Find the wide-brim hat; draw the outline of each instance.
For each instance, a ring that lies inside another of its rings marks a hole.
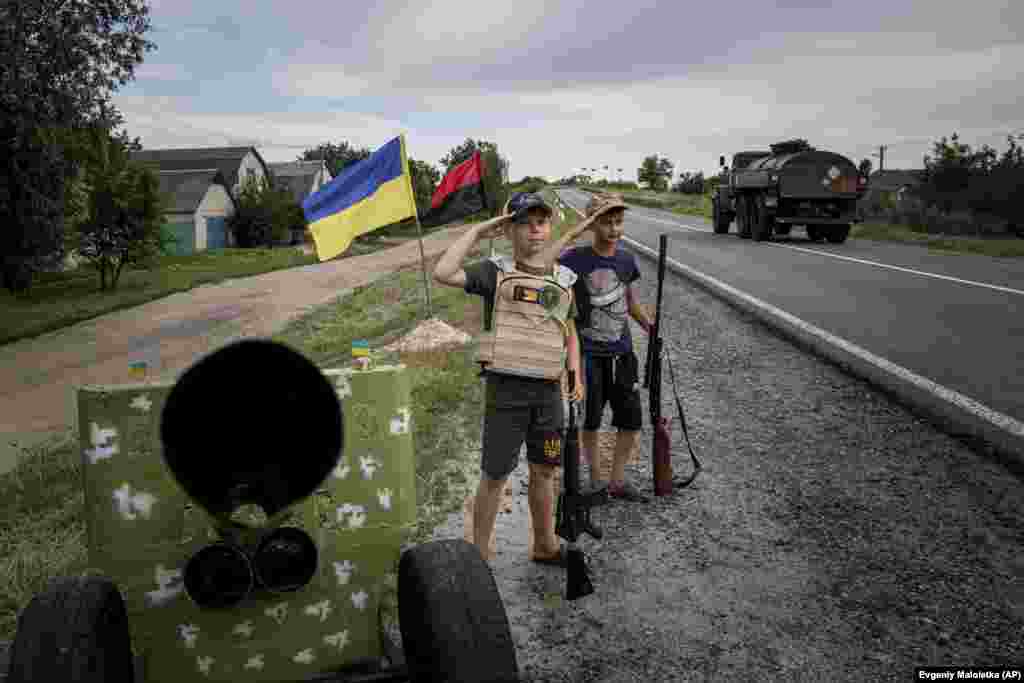
[[[512,213],[514,222],[520,223],[525,221],[530,210],[536,208],[544,210],[549,217],[554,213],[553,209],[547,204],[541,195],[534,193],[521,192],[513,195],[506,204],[506,213]]]
[[[629,208],[625,203],[622,195],[611,193],[596,194],[592,197],[585,210],[587,217],[592,217],[617,209],[627,209]]]

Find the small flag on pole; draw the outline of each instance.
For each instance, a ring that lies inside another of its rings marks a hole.
[[[148,365],[145,361],[137,361],[130,363],[130,374],[136,379],[145,379],[147,373]]]
[[[474,214],[488,207],[483,184],[483,166],[481,154],[478,149],[470,158],[454,167],[441,181],[432,198],[430,210],[420,218],[420,223],[426,227],[436,227]]]
[[[369,357],[370,353],[369,343],[365,340],[354,340],[352,343],[352,358]]]

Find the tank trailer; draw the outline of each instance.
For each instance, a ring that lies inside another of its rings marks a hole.
[[[739,237],[759,241],[770,240],[773,235],[788,235],[794,225],[804,226],[808,237],[813,242],[824,240],[837,244],[843,243],[848,237],[852,224],[858,222],[857,203],[866,190],[867,180],[852,161],[843,155],[806,146],[783,143],[772,147],[772,151],[744,151],[734,155],[731,167],[726,166],[726,157],[720,156],[721,182],[713,197],[713,225],[715,234],[728,234],[732,221],[736,218]]]

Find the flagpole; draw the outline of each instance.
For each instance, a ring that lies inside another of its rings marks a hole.
[[[418,214],[418,209],[415,215],[415,219],[418,230],[419,238],[419,246],[421,254],[421,266],[425,287],[427,311],[427,319],[433,319],[430,286],[426,268],[425,252],[423,242],[423,231]]]

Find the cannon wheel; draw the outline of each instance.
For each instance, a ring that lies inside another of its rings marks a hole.
[[[108,681],[134,682],[134,670],[127,613],[124,601],[115,584],[106,577],[91,576],[55,579],[44,592],[34,596],[19,618],[16,635],[11,648],[9,668],[6,683],[42,683],[46,681],[65,681],[69,683],[98,683]]]
[[[753,237],[755,241],[765,241],[770,240],[772,232],[772,225],[773,219],[763,204],[763,200],[757,199],[752,201],[752,210],[751,220],[753,231]]]
[[[490,569],[475,546],[461,539],[447,539],[423,544],[404,552],[399,563],[398,591],[399,621],[406,663],[411,681],[444,681],[455,683],[513,681],[518,679],[516,654],[505,609]]]
[[[834,244],[840,244],[846,241],[851,229],[850,225],[837,225],[835,226],[831,226],[825,234],[827,241]]]
[[[731,220],[726,212],[721,209],[719,200],[716,198],[713,202],[713,229],[715,234],[727,234],[730,226]]]

